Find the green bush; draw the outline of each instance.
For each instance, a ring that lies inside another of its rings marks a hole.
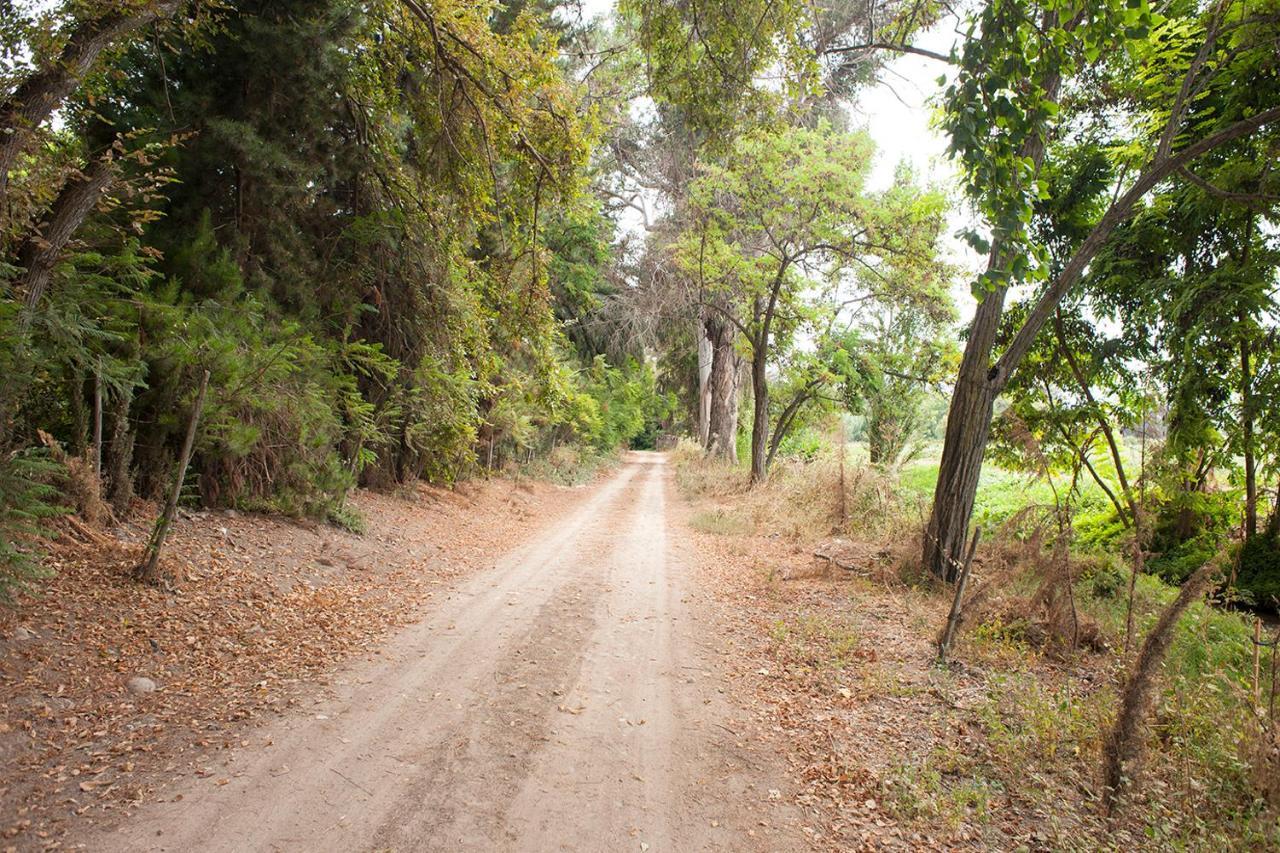
[[[34,582],[52,573],[41,565],[37,540],[49,532],[41,525],[44,520],[65,513],[65,509],[54,503],[58,492],[48,483],[63,469],[42,449],[30,449],[0,457],[0,603],[11,604],[16,595],[30,590]]]
[[[1241,547],[1235,587],[1252,604],[1274,608],[1280,605],[1280,544],[1270,536],[1259,535],[1249,538]]]
[[[1114,508],[1109,505],[1098,511],[1081,511],[1076,514],[1073,520],[1075,540],[1079,547],[1104,550],[1114,550],[1128,529],[1124,522]]]
[[[1087,579],[1091,595],[1097,599],[1115,599],[1128,585],[1128,574],[1111,560],[1105,560],[1093,570]]]
[[[1213,558],[1217,552],[1216,546],[1209,536],[1201,536],[1187,540],[1156,556],[1147,563],[1147,571],[1158,576],[1171,584],[1180,585],[1201,566]]]
[[[783,439],[779,446],[778,453],[781,457],[787,457],[811,461],[817,458],[828,446],[830,442],[820,431],[806,427],[792,432]]]

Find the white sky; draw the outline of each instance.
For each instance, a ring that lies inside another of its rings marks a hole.
[[[938,60],[905,53],[889,63],[881,75],[879,84],[862,92],[850,108],[853,124],[865,128],[876,142],[878,157],[869,182],[874,190],[886,187],[891,183],[896,164],[904,160],[910,162],[921,179],[943,186],[953,197],[947,245],[949,259],[963,270],[951,289],[962,321],[967,325],[976,305],[970,291],[970,283],[985,262],[964,242],[954,237],[956,232],[973,225],[973,218],[958,190],[955,168],[946,157],[947,139],[932,125],[936,107],[931,101],[941,92],[937,79],[950,70]],[[955,20],[945,20],[917,40],[916,45],[942,54],[948,54],[956,40]]]

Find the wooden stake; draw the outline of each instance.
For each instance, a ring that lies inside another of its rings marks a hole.
[[[1255,709],[1260,708],[1260,659],[1261,637],[1261,620],[1255,617],[1253,644],[1253,677],[1252,681],[1253,695],[1253,701]]]
[[[939,645],[939,663],[945,664],[947,653],[950,647],[960,620],[963,596],[980,536],[980,528],[976,528],[962,568],[956,583],[955,593],[945,629]]]
[[[172,488],[168,499],[160,517],[156,521],[151,538],[148,544],[144,560],[135,571],[135,576],[143,582],[154,583],[158,577],[158,567],[161,551],[173,522],[193,447],[198,423],[204,403],[210,371],[206,369],[203,373],[189,422]]]
[[[842,534],[848,523],[846,484],[845,470],[846,444],[845,422],[843,412],[839,416],[839,480],[840,498],[839,503]]]

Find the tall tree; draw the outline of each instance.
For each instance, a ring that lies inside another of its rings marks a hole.
[[[707,164],[690,192],[696,219],[681,239],[679,260],[697,282],[699,302],[715,311],[738,331],[749,356],[752,389],[751,480],[758,483],[766,477],[769,455],[770,409],[769,368],[772,359],[793,346],[797,333],[865,298],[865,293],[904,280],[884,274],[889,268],[917,270],[922,286],[937,287],[937,244],[944,204],[939,194],[922,191],[903,180],[884,193],[867,192],[865,182],[873,149],[866,135],[839,133],[822,124],[816,129],[762,130],[740,136],[724,164]]]
[[[1167,17],[1153,13],[1146,2],[1053,3],[993,0],[974,19],[961,56],[958,76],[947,92],[946,126],[969,192],[991,229],[990,240],[973,235],[973,244],[988,253],[988,267],[974,287],[981,300],[969,332],[952,399],[933,509],[924,534],[923,561],[939,577],[954,578],[959,568],[996,401],[1043,328],[1099,252],[1147,193],[1212,151],[1262,132],[1271,132],[1279,118],[1272,67],[1280,17],[1246,3],[1217,2],[1203,12],[1192,6],[1171,8]],[[1136,136],[1121,153],[1126,163],[1114,195],[1059,272],[1048,278],[1043,247],[1030,238],[1026,225],[1044,188],[1040,176],[1049,139],[1071,134],[1082,92],[1101,79],[1111,80],[1126,94],[1116,106],[1131,111]],[[1024,281],[1043,282],[1037,297],[1001,352],[996,350],[1008,287]],[[1205,94],[1223,92],[1223,110],[1204,110]]]
[[[39,58],[36,66],[0,103],[0,206],[5,201],[9,187],[9,177],[20,155],[31,148],[41,127],[97,66],[103,52],[122,43],[150,24],[173,16],[183,5],[182,0],[126,0],[122,2],[97,2],[82,4],[68,20],[56,40],[61,42],[61,48]]]

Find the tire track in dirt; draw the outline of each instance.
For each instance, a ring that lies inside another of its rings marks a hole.
[[[665,458],[638,453],[571,516],[504,556],[493,569],[461,584],[430,613],[387,645],[382,654],[344,672],[332,697],[266,731],[267,743],[239,750],[217,776],[178,785],[173,800],[144,807],[124,823],[84,841],[93,850],[654,850],[777,850],[803,846],[793,818],[766,797],[776,768],[762,767],[719,724],[730,711],[704,624],[700,626],[686,566],[668,540]]]

